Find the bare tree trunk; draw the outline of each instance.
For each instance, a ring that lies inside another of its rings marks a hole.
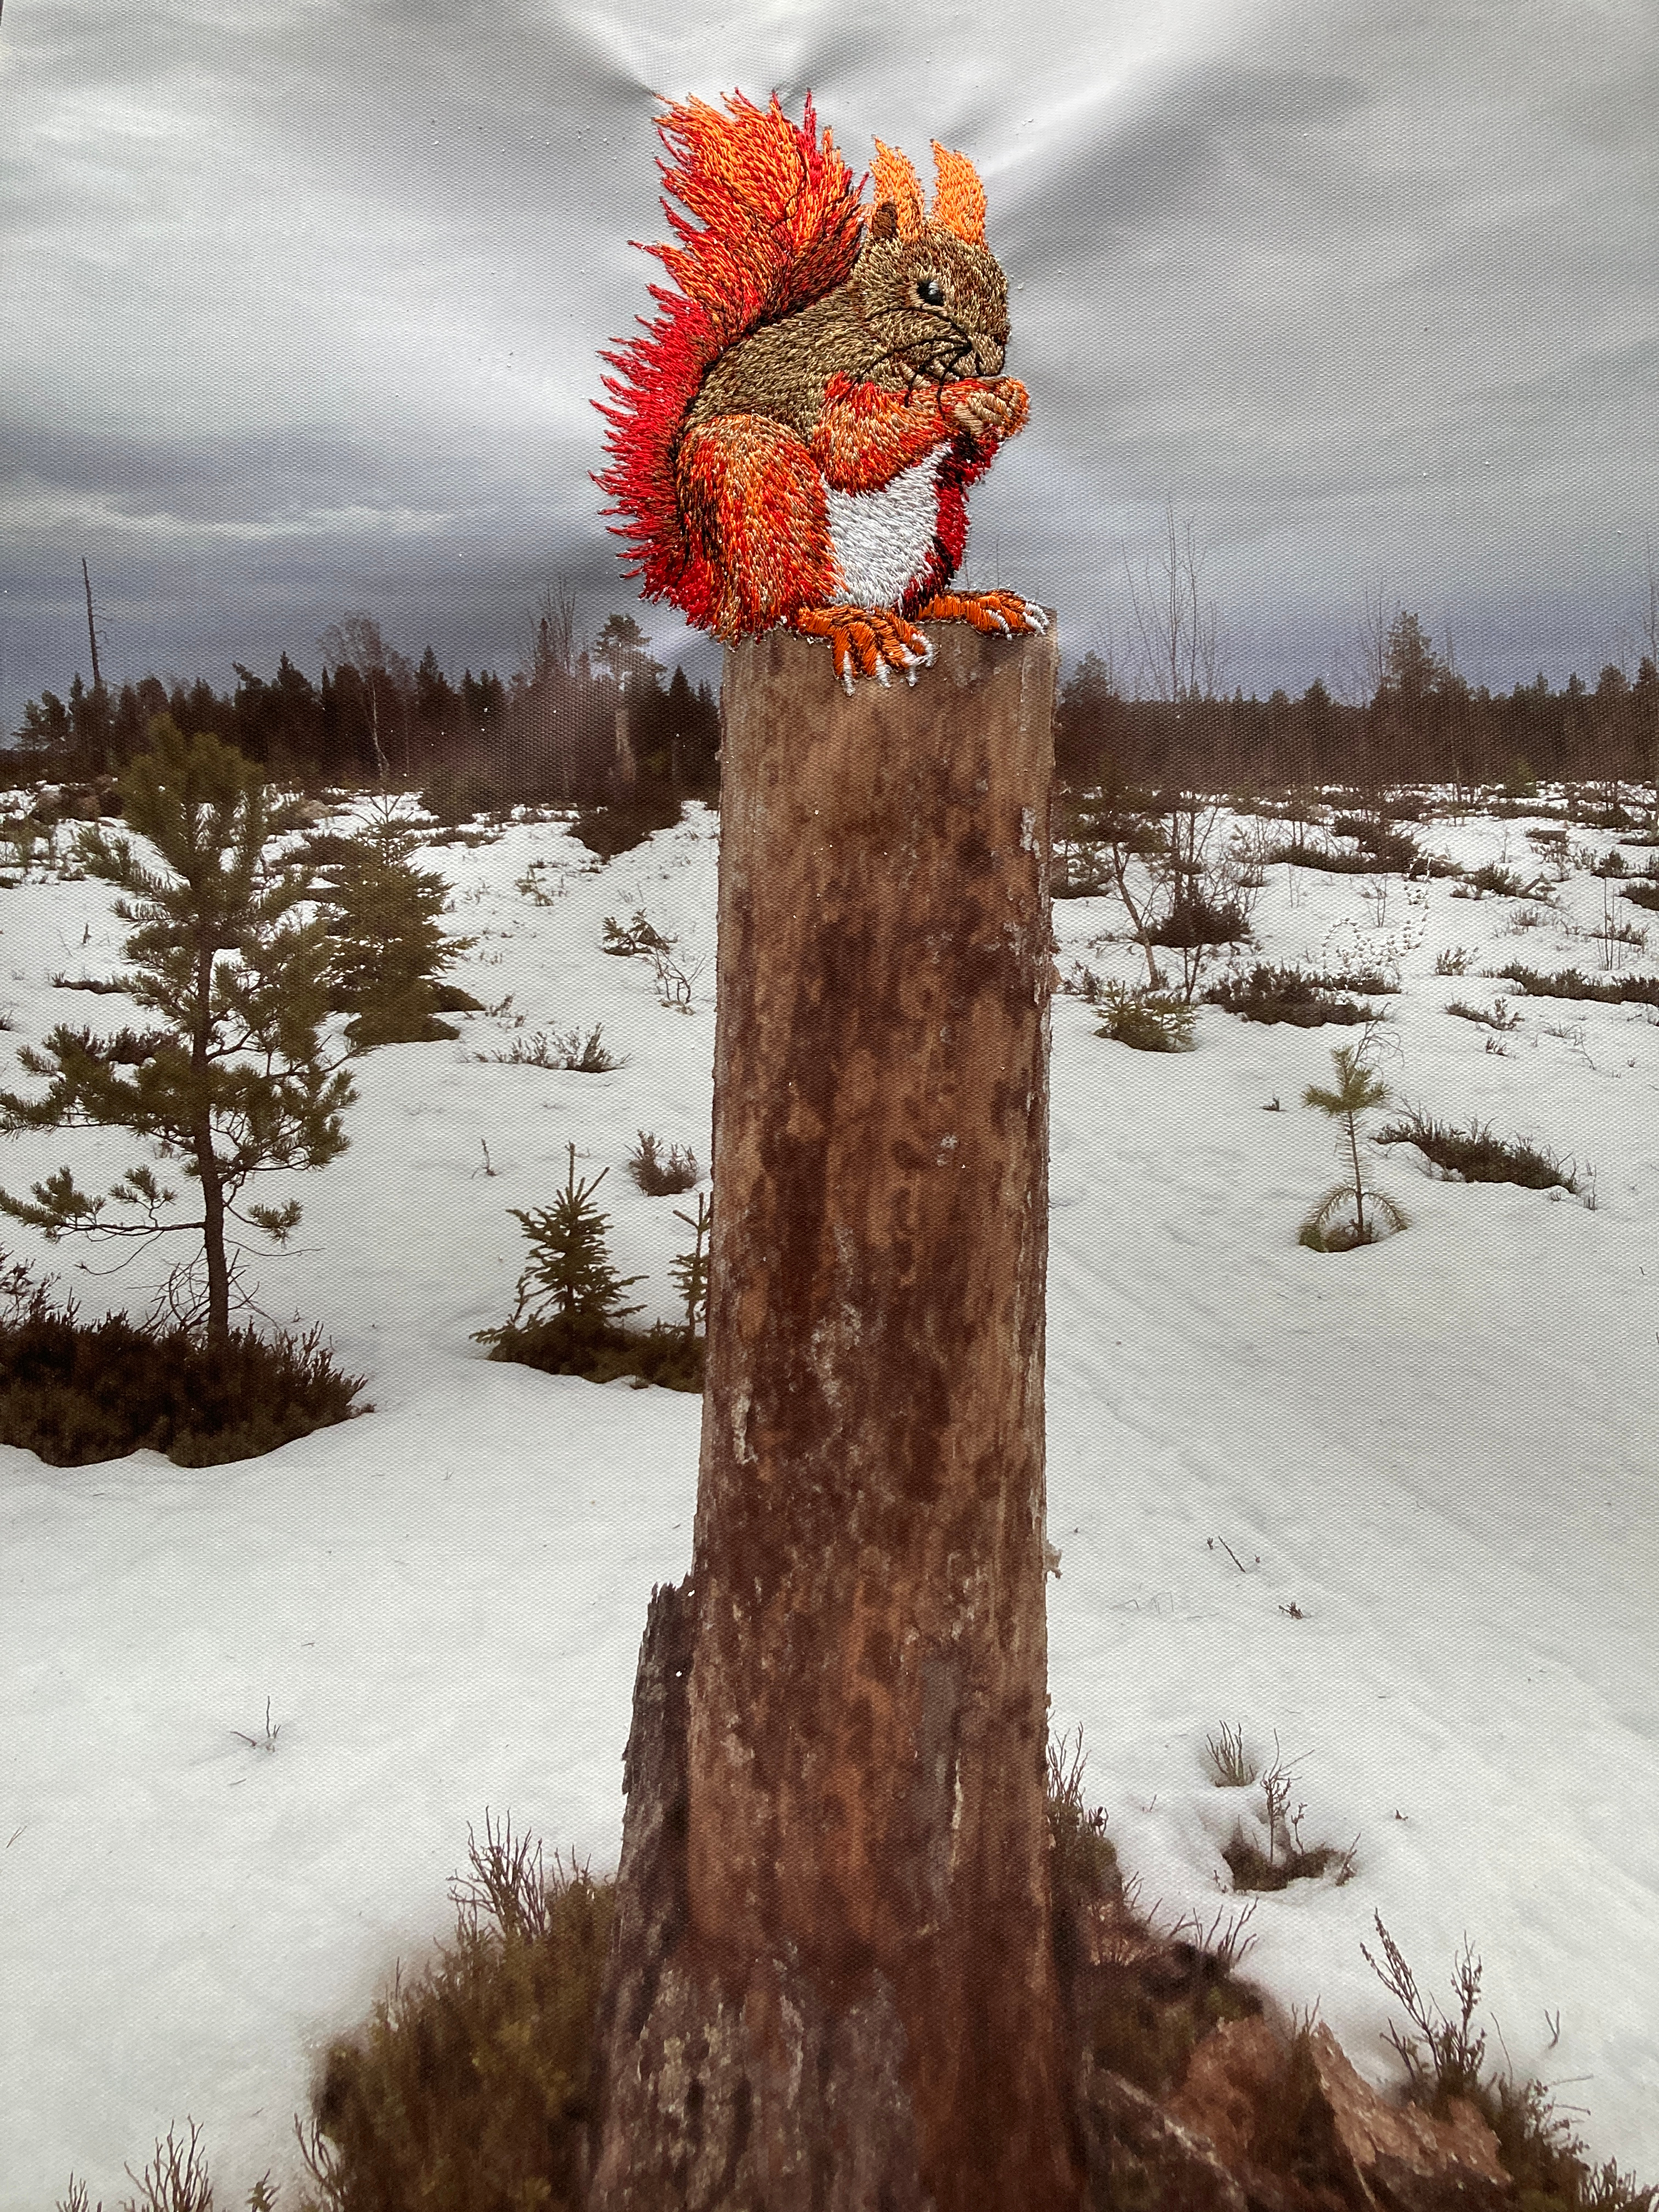
[[[1082,2184],[1054,1974],[1043,1776],[1047,1740],[1042,1370],[1047,1190],[1048,817],[1055,639],[992,640],[953,626],[933,632],[938,659],[915,687],[841,693],[817,646],[776,632],[731,651],[726,684],[709,1358],[692,1577],[654,1601],[636,1694],[618,1922],[600,2027],[604,2069],[593,2212],[1054,2212],[1077,2205]]]
[[[1110,838],[1107,847],[1115,889],[1128,917],[1134,939],[1141,949],[1148,967],[1148,990],[1159,990],[1164,980],[1157,961],[1155,951],[1150,939],[1144,906],[1137,902],[1129,887],[1127,867],[1129,856],[1121,836]]]
[[[93,674],[93,688],[94,691],[103,688],[98,653],[92,594],[90,590],[89,575],[86,557],[82,556],[83,581],[85,591],[90,657]]]
[[[228,1343],[229,1334],[229,1272],[225,1238],[225,1209],[222,1182],[213,1141],[210,1120],[204,1112],[196,1118],[192,1130],[192,1149],[201,1176],[204,1207],[203,1231],[208,1291],[206,1341],[210,1346],[222,1347]]]
[[[203,1238],[208,1292],[206,1340],[210,1346],[223,1346],[229,1335],[229,1271],[226,1248],[223,1179],[215,1144],[209,1097],[215,933],[204,926],[198,931],[191,1003],[191,1073],[196,1098],[190,1115],[191,1150],[200,1179],[203,1199]]]

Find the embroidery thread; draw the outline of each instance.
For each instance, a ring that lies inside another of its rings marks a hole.
[[[1024,386],[1001,374],[1009,335],[1006,279],[985,242],[985,192],[969,160],[934,143],[935,186],[931,211],[908,157],[878,140],[869,204],[807,98],[800,125],[734,93],[720,110],[696,98],[670,107],[657,125],[665,145],[663,207],[676,242],[649,246],[673,283],[649,288],[659,312],[639,337],[605,353],[608,467],[597,478],[644,595],[675,604],[692,623],[730,641],[781,625],[830,644],[836,672],[850,693],[858,676],[915,678],[933,654],[921,621],[961,621],[1002,635],[1047,628],[1043,611],[1013,591],[951,591],[966,547],[968,492],[1029,413]]]

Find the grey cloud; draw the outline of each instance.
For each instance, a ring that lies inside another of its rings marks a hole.
[[[523,614],[555,569],[578,583],[597,620],[630,595],[597,509],[599,349],[647,311],[651,265],[625,241],[660,237],[653,92],[812,91],[856,169],[877,132],[924,161],[930,135],[969,149],[987,175],[993,240],[1015,284],[1015,369],[1033,389],[1032,426],[975,495],[974,562],[1060,602],[1065,636],[1080,650],[1115,618],[1121,556],[1156,528],[1168,495],[1196,520],[1246,687],[1328,675],[1364,587],[1381,576],[1494,681],[1608,657],[1659,488],[1651,322],[1659,236],[1650,136],[1659,34],[1650,11],[1602,7],[1592,38],[1542,40],[1537,10],[1452,3],[1428,15],[1389,0],[1166,0],[1162,8],[1042,0],[1018,11],[945,0],[905,26],[872,0],[732,0],[720,14],[503,0],[365,0],[362,5],[39,1],[5,22],[16,131],[0,155],[19,289],[0,513],[0,722],[74,672],[81,553],[111,605],[116,667],[264,665],[283,647],[313,666],[315,635],[346,605],[367,605],[405,651],[429,641],[453,665],[510,663]],[[644,609],[659,651],[713,659],[665,609]]]
[[[370,446],[342,437],[294,430],[203,440],[171,433],[33,431],[19,434],[10,444],[11,465],[0,482],[0,500],[37,494],[98,494],[124,513],[172,520],[210,520],[232,506],[251,516],[268,516],[300,507],[334,505],[340,483],[349,474],[356,496],[372,500],[392,490],[390,464]]]

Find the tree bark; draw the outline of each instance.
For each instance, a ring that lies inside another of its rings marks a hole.
[[[191,1142],[203,1193],[203,1234],[208,1294],[206,1341],[210,1346],[224,1347],[229,1337],[229,1271],[226,1248],[223,1179],[216,1147],[209,1097],[212,1021],[212,988],[216,934],[211,924],[198,928],[194,1000],[192,1004]]]
[[[653,1602],[630,1738],[619,1916],[604,2004],[593,2212],[1049,2212],[1077,2204],[1082,2184],[1054,1969],[1043,1783],[1047,1741],[1042,1372],[1050,937],[1047,872],[1054,636],[992,639],[947,624],[916,686],[840,691],[818,646],[776,632],[731,649],[726,675],[709,1348],[692,1577]]]

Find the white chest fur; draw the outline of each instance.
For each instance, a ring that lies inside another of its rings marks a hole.
[[[931,458],[905,471],[878,491],[854,493],[828,489],[828,518],[833,547],[848,600],[866,605],[884,606],[895,604],[921,569],[933,545],[937,525],[936,460]]]

